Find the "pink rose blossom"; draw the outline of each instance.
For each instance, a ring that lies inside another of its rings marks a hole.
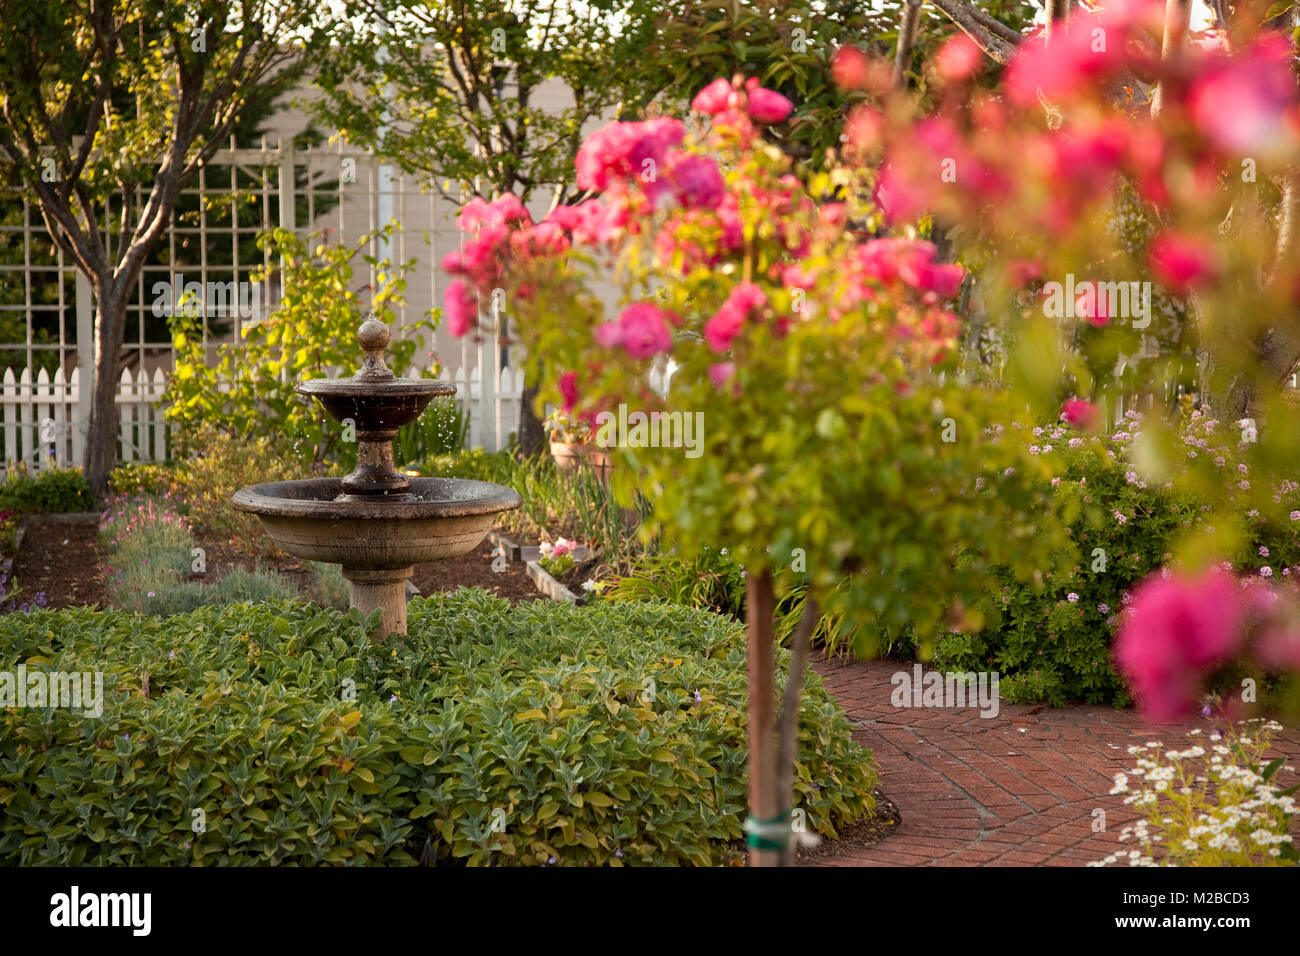
[[[963,34],[959,33],[943,44],[935,56],[935,65],[941,77],[949,81],[956,82],[964,80],[976,72],[983,59],[983,54],[976,44]]]
[[[1079,399],[1070,399],[1063,404],[1062,415],[1065,421],[1074,426],[1084,430],[1089,430],[1097,424],[1101,411],[1093,404]]]
[[[475,325],[477,318],[477,304],[469,292],[464,281],[457,279],[447,285],[444,295],[444,312],[448,320],[448,329],[454,337],[463,337]]]
[[[837,49],[831,60],[832,81],[843,90],[850,91],[865,89],[869,81],[871,61],[864,52],[853,46],[844,46]]]
[[[1211,280],[1216,273],[1213,248],[1202,238],[1165,231],[1153,240],[1149,253],[1150,263],[1161,283],[1179,293],[1186,292]]]
[[[635,359],[646,359],[661,352],[669,352],[672,347],[672,337],[665,319],[665,314],[656,305],[646,302],[638,302],[627,306],[616,321],[604,323],[595,330],[595,338],[601,345],[609,348],[621,346]]]
[[[671,161],[666,172],[666,178],[677,201],[683,208],[701,208],[716,209],[721,203],[726,193],[726,185],[715,161],[709,157],[698,155],[683,155]]]
[[[577,186],[582,189],[603,191],[615,184],[635,177],[644,182],[654,182],[665,164],[668,150],[682,141],[686,129],[679,120],[660,117],[642,122],[614,122],[591,134],[579,150],[575,161]]]
[[[1259,154],[1279,145],[1284,137],[1287,113],[1296,96],[1295,79],[1289,61],[1291,57],[1291,41],[1280,34],[1265,34],[1239,56],[1217,56],[1218,67],[1205,71],[1195,80],[1188,94],[1189,111],[1195,125],[1221,149],[1232,154]]]
[[[471,233],[486,225],[496,225],[520,222],[527,223],[531,222],[531,217],[520,199],[512,194],[505,194],[489,204],[479,197],[472,198],[461,210],[458,217],[458,224],[461,231]]]
[[[716,388],[722,389],[725,385],[736,373],[736,366],[734,362],[721,362],[710,365],[708,372],[710,380]]]
[[[691,109],[714,117],[734,104],[733,96],[735,91],[727,80],[719,78],[713,81],[696,94],[691,104]]]
[[[750,115],[757,123],[771,124],[783,122],[793,110],[793,103],[784,96],[774,91],[758,86],[756,80],[752,79],[748,82],[755,85],[748,92],[748,110]]]
[[[767,298],[762,289],[750,282],[742,282],[733,288],[727,299],[716,314],[705,323],[704,336],[711,349],[719,353],[727,351],[752,311],[759,309],[766,304]]]
[[[560,376],[558,383],[558,388],[564,403],[564,410],[566,414],[572,411],[577,402],[579,395],[575,372],[567,371]]]
[[[1168,577],[1151,576],[1136,589],[1116,641],[1115,653],[1119,669],[1131,679],[1141,708],[1157,720],[1173,719],[1191,710],[1207,670],[1228,660],[1238,646],[1243,615],[1242,598],[1230,575],[1214,569],[1194,578],[1179,574]]]

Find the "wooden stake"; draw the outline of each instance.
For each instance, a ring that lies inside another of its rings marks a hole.
[[[780,812],[777,780],[775,728],[775,673],[774,590],[770,571],[748,574],[746,612],[748,631],[749,752],[749,814],[756,820],[769,821]],[[780,850],[750,848],[749,864],[756,867],[780,865]]]

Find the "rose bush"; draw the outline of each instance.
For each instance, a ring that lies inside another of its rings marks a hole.
[[[460,225],[474,234],[443,266],[479,296],[504,287],[530,353],[556,372],[544,397],[589,420],[623,406],[646,417],[704,413],[703,453],[688,458],[680,447],[635,447],[635,424],[617,449],[629,465],[615,481],[652,491],[655,510],[645,530],[686,551],[725,540],[752,575],[798,563],[806,569],[817,597],[868,620],[916,627],[927,643],[950,626],[978,624],[953,612],[974,606],[987,588],[993,562],[1029,575],[1047,565],[1053,537],[1044,465],[999,436],[1017,416],[1014,395],[967,382],[958,363],[959,321],[947,304],[962,285],[962,267],[936,261],[934,245],[912,237],[866,238],[849,226],[866,215],[846,174],[816,176],[807,187],[794,176],[789,159],[757,137],[757,125],[783,117],[790,103],[750,81],[712,83],[695,98],[694,107],[711,119],[698,136],[674,118],[614,124],[590,136],[578,156],[579,175],[599,195],[535,224],[513,196],[467,205]],[[652,392],[645,377],[653,359],[667,353],[677,365],[667,397]],[[616,314],[606,318],[590,280],[617,274],[623,295]]]
[[[855,175],[837,171],[799,180],[788,157],[758,136],[758,125],[783,120],[791,106],[785,98],[739,78],[706,86],[692,105],[710,119],[697,135],[675,118],[615,124],[590,136],[578,157],[579,174],[595,197],[534,224],[511,196],[472,206],[460,225],[475,236],[443,265],[481,297],[503,288],[536,369],[559,370],[541,396],[593,421],[618,415],[616,490],[627,504],[640,490],[654,504],[643,535],[688,554],[724,541],[747,571],[752,726],[762,726],[775,696],[771,667],[775,570],[790,569],[805,577],[807,628],[797,632],[789,687],[802,687],[807,637],[821,611],[886,627],[910,626],[927,647],[944,631],[980,627],[977,605],[1000,566],[1028,576],[1046,565],[1062,531],[1052,520],[1043,466],[1002,433],[1028,410],[1012,392],[968,381],[958,361],[959,322],[948,304],[964,281],[962,267],[937,260],[935,246],[910,235],[874,240],[850,226],[864,218]],[[771,829],[750,833],[756,855],[788,849],[788,818],[792,728],[784,726],[781,746],[752,739],[751,823]],[[592,280],[613,276],[621,292],[617,315],[607,318]],[[676,366],[666,395],[651,389],[647,373],[666,354]],[[695,444],[684,448],[686,424],[694,426]],[[780,771],[762,754],[779,752]]]
[[[1295,479],[1300,446],[1293,399],[1282,387],[1300,364],[1300,268],[1293,251],[1300,205],[1300,110],[1291,37],[1259,27],[1249,14],[1233,15],[1228,27],[1161,51],[1165,4],[1150,0],[1113,0],[1021,41],[996,91],[977,85],[978,68],[956,55],[939,72],[938,108],[927,113],[908,91],[886,88],[872,67],[843,71],[842,81],[865,95],[847,122],[845,155],[858,164],[881,208],[880,223],[894,228],[916,220],[954,240],[965,262],[979,267],[981,305],[966,344],[991,366],[1002,366],[1047,408],[1069,396],[1069,420],[1082,425],[1093,401],[1127,392],[1157,402],[1131,460],[1142,481],[1173,485],[1206,513],[1172,548],[1144,554],[1180,580],[1205,582],[1204,569],[1236,558],[1257,524],[1286,525],[1292,507],[1279,489]],[[1123,668],[1154,713],[1189,705],[1222,661],[1217,654],[1176,653],[1170,635],[1177,620],[1197,617],[1196,587],[1161,584],[1163,576],[1141,591],[1143,613]],[[1167,398],[1181,389],[1196,391],[1218,425],[1186,443]],[[1235,449],[1245,472],[1225,483],[1222,466],[1196,442]],[[1244,611],[1231,617],[1234,650],[1249,643],[1253,617]],[[1060,607],[1049,627],[1081,609]],[[1242,593],[1266,593],[1257,583]],[[1096,636],[1096,620],[1083,627]]]

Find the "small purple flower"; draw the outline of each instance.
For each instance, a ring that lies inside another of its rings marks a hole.
[[[702,704],[702,697],[699,690],[697,688],[694,692],[694,699],[697,704]]]
[[[174,659],[175,657],[175,651],[173,650],[169,652],[169,659]]]
[[[1079,599],[1079,595],[1071,591],[1067,596],[1067,600],[1071,603],[1077,603]]]

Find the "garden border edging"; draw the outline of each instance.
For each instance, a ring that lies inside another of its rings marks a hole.
[[[527,573],[542,594],[552,600],[576,603],[579,597],[545,571],[536,560],[528,560],[526,564]]]

